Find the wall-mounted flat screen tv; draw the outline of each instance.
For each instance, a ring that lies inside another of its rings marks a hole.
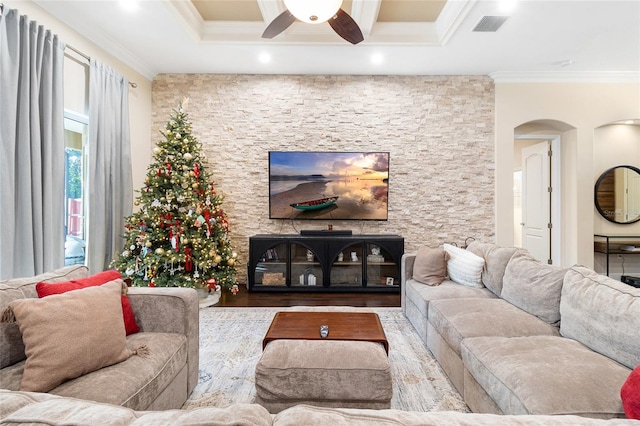
[[[388,220],[389,152],[294,152],[272,151],[269,154],[269,218],[274,219],[374,220]]]

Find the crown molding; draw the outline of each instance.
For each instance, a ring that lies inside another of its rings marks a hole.
[[[614,71],[590,72],[542,71],[538,72],[533,71],[529,72],[497,72],[489,74],[489,77],[493,79],[495,83],[552,83],[556,82],[561,83],[640,83],[640,72],[620,72]]]
[[[444,46],[456,31],[470,11],[477,0],[467,0],[463,1],[447,1],[444,7],[436,21],[435,24],[440,44]]]

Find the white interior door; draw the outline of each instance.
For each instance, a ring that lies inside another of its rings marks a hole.
[[[522,247],[526,249],[537,259],[546,263],[551,261],[550,245],[551,241],[551,231],[550,227],[551,219],[551,194],[550,189],[551,185],[550,166],[550,141],[545,141],[522,149]]]
[[[624,220],[629,221],[636,219],[640,214],[640,177],[638,174],[631,172],[633,173],[627,173],[627,184],[625,198],[627,203],[625,212],[627,216]]]

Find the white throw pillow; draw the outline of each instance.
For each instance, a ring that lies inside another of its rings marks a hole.
[[[484,259],[471,252],[449,244],[444,244],[443,249],[449,254],[449,258],[447,262],[447,271],[450,279],[459,284],[479,288],[483,288],[482,279],[481,279],[484,266]]]

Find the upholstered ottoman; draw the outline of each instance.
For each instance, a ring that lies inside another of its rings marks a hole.
[[[255,374],[256,402],[274,413],[298,404],[306,404],[327,407],[361,408],[380,409],[390,408],[392,393],[391,368],[384,347],[378,343],[363,341],[321,340],[292,340],[284,339],[273,341],[267,344],[257,365]]]

